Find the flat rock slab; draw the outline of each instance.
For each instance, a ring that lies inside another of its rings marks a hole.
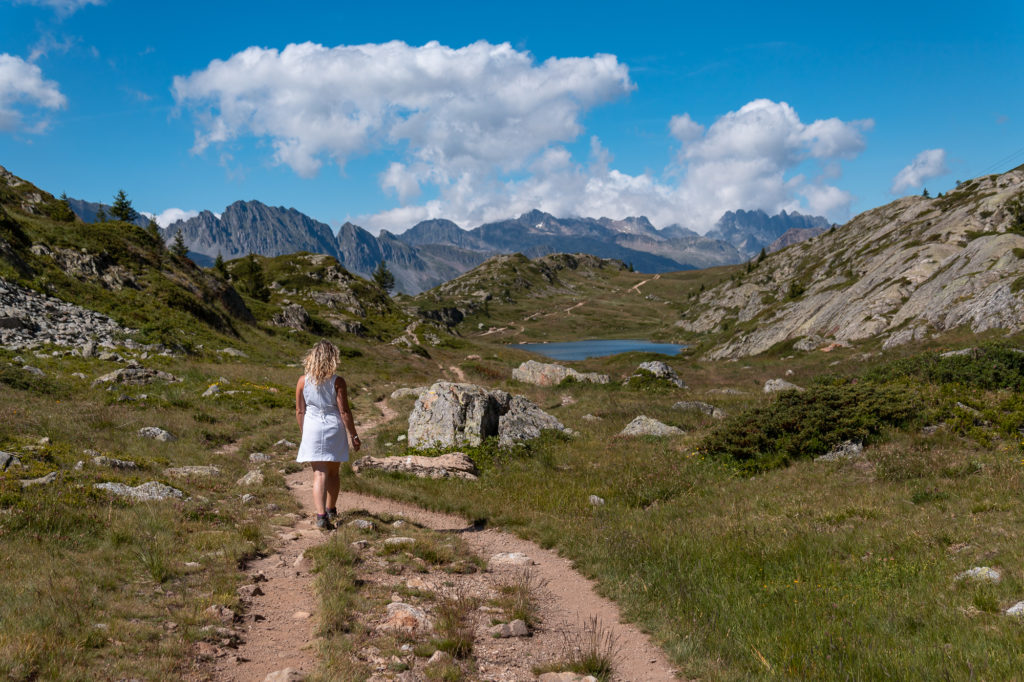
[[[1002,578],[1000,571],[986,566],[975,567],[960,573],[956,577],[956,581],[969,580],[976,582],[986,582],[996,584],[1000,583]]]
[[[766,381],[763,388],[763,393],[771,393],[794,390],[801,392],[805,390],[803,388],[783,379],[778,378]]]
[[[292,668],[286,668],[281,670],[275,671],[270,673],[264,678],[264,682],[303,682],[307,676],[300,671]]]
[[[96,456],[91,459],[93,465],[125,470],[135,470],[139,468],[137,464],[132,461],[122,460],[105,456]]]
[[[508,623],[504,623],[498,624],[490,628],[487,632],[492,636],[497,638],[526,637],[530,635],[529,629],[524,621],[519,618]]]
[[[93,382],[93,387],[103,383],[134,385],[144,385],[158,380],[173,383],[181,382],[182,380],[169,373],[153,369],[141,367],[129,367],[119,369],[99,377]]]
[[[239,479],[236,484],[243,487],[261,485],[264,483],[265,478],[262,472],[258,470],[252,470]]]
[[[176,440],[175,436],[163,429],[150,426],[152,427],[142,427],[137,432],[140,437],[151,438],[163,442],[168,442]]]
[[[507,568],[516,568],[533,566],[536,563],[529,556],[524,553],[518,552],[504,552],[492,555],[488,561],[488,569],[493,570]]]
[[[219,475],[221,473],[219,468],[212,466],[195,465],[193,466],[186,466],[169,468],[164,470],[165,475],[178,478],[207,478]]]
[[[112,494],[133,499],[137,501],[155,501],[164,500],[172,497],[181,499],[184,495],[181,491],[155,481],[150,481],[134,487],[130,487],[122,483],[109,482],[93,485],[97,489],[104,490]]]
[[[23,488],[39,485],[46,485],[55,481],[59,474],[55,471],[49,473],[44,476],[38,478],[21,480],[20,483]]]
[[[471,459],[461,451],[434,457],[412,455],[378,458],[366,456],[359,459],[352,464],[355,471],[374,470],[389,472],[407,473],[422,478],[438,479],[447,478],[458,478],[466,480],[477,480],[479,473]]]
[[[687,411],[696,411],[716,419],[724,419],[728,414],[719,408],[705,402],[699,401],[678,401],[672,407],[673,409]]]
[[[387,605],[387,619],[377,627],[380,631],[394,631],[410,633],[431,631],[433,625],[426,612],[419,608],[403,602],[392,602]]]
[[[519,381],[540,386],[555,386],[570,378],[580,382],[603,384],[609,383],[609,376],[597,373],[582,373],[574,369],[553,363],[541,363],[530,359],[513,370],[513,378]]]
[[[656,436],[663,437],[667,436],[684,435],[685,431],[677,427],[667,425],[659,421],[644,415],[640,415],[635,418],[620,432],[619,436]]]

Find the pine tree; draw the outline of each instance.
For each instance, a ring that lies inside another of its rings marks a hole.
[[[219,251],[213,264],[213,268],[226,280],[230,280],[230,275],[226,267],[226,265],[221,253]]]
[[[268,301],[270,297],[270,291],[266,284],[264,271],[262,266],[256,259],[255,255],[250,253],[248,257],[237,270],[239,274],[237,278],[243,290],[252,298],[264,301]]]
[[[66,193],[62,193],[50,212],[52,219],[62,222],[74,222],[75,215],[71,207]]]
[[[175,234],[170,249],[172,254],[176,256],[183,257],[187,257],[188,249],[184,240],[182,231],[179,229]]]
[[[756,261],[758,265],[762,263],[766,257],[767,255],[765,247],[762,247]]]
[[[150,218],[147,225],[146,230],[162,250],[164,246],[162,235],[159,226],[153,218]]]
[[[927,188],[924,188],[921,196],[925,198],[929,198],[930,196],[929,192],[928,192]]]
[[[393,275],[387,267],[386,262],[382,260],[372,275],[375,283],[384,290],[390,293],[395,285],[395,279]]]
[[[136,218],[138,214],[134,209],[130,200],[128,199],[124,190],[121,188],[115,196],[110,212],[114,219],[126,222],[133,222]]]
[[[95,222],[100,223],[107,222],[108,218],[105,210],[102,204],[97,211],[96,216]]]

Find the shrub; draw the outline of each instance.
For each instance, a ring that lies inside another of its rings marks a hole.
[[[741,469],[751,472],[763,471],[785,465],[794,460],[819,456],[845,440],[868,442],[886,427],[903,425],[916,419],[923,413],[923,405],[918,395],[899,386],[862,381],[858,383],[837,379],[832,385],[821,383],[804,392],[788,391],[781,394],[772,403],[730,417],[704,438],[699,448],[710,455],[733,460]]]
[[[865,378],[876,381],[887,381],[911,379],[937,384],[957,384],[983,390],[1009,389],[1016,391],[1024,390],[1024,353],[1004,343],[994,342],[982,345],[968,353],[945,357],[936,352],[923,353],[886,364],[869,371]]]

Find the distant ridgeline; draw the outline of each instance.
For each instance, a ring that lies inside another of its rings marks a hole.
[[[727,212],[707,237],[675,224],[658,230],[644,216],[622,219],[560,218],[535,210],[514,219],[485,224],[467,231],[450,221],[438,219],[421,222],[398,236],[385,230],[377,236],[352,223],[344,223],[336,234],[329,226],[292,209],[267,206],[257,201],[239,201],[227,207],[219,217],[208,210],[190,219],[174,223],[164,230],[168,240],[180,230],[192,257],[200,264],[209,265],[218,254],[227,260],[254,253],[271,257],[304,251],[335,256],[349,271],[369,277],[382,260],[395,276],[397,291],[415,294],[457,277],[496,254],[522,253],[530,258],[556,253],[582,253],[621,260],[640,271],[656,273],[739,263],[757,255],[763,249],[778,248],[818,234],[829,226],[824,218],[784,212],[772,217],[761,211]]]

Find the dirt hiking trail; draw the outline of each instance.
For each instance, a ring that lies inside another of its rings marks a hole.
[[[616,640],[613,680],[655,682],[677,679],[665,654],[634,626],[621,623],[617,605],[595,593],[593,582],[576,572],[568,559],[512,534],[494,529],[477,530],[459,516],[428,511],[417,506],[351,492],[342,492],[338,500],[339,513],[360,510],[372,515],[399,517],[433,531],[458,533],[471,551],[485,560],[498,553],[521,552],[536,562],[531,570],[541,586],[536,593],[543,624],[528,638],[493,639],[479,636],[475,651],[481,680],[535,680],[531,666],[558,658],[568,637],[582,637],[585,625],[595,618]],[[280,530],[275,552],[248,565],[247,573],[257,578],[260,590],[250,598],[246,613],[236,626],[243,638],[234,655],[216,657],[212,679],[234,682],[262,682],[269,673],[289,668],[308,675],[317,669],[315,635],[318,605],[313,588],[312,564],[303,553],[330,537],[313,527],[312,471],[306,470],[286,476],[286,483],[305,513],[293,527]],[[394,413],[379,401],[382,417],[360,427],[364,431],[389,420]],[[479,575],[445,575],[443,580],[479,584]]]

